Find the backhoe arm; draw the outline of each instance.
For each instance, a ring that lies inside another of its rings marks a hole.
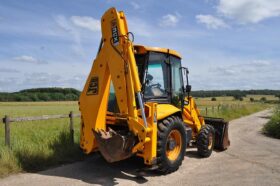
[[[145,124],[146,120],[144,113],[142,99],[140,94],[141,88],[134,55],[133,50],[133,45],[128,36],[128,30],[125,16],[123,12],[117,12],[116,8],[112,8],[106,11],[101,20],[102,36],[102,40],[99,51],[95,60],[94,60],[92,68],[80,97],[79,101],[82,121],[81,128],[81,135],[80,144],[82,149],[87,153],[89,153],[97,147],[96,141],[94,138],[93,131],[106,130],[106,116],[109,93],[110,83],[112,81],[115,91],[118,107],[119,107],[120,115],[128,119],[132,118],[137,121],[138,117],[135,99],[135,94],[138,95],[139,104],[142,109],[142,117]]]

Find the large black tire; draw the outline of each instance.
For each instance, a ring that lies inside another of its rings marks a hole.
[[[207,124],[203,126],[202,127],[198,135],[197,140],[197,146],[198,154],[202,157],[209,157],[211,154],[212,153],[215,142],[215,129],[210,125]]]
[[[183,123],[179,117],[175,116],[171,116],[163,120],[158,123],[158,132],[157,137],[158,135],[157,146],[157,160],[158,170],[162,173],[167,174],[176,171],[182,163],[183,160],[185,155],[186,143],[186,137],[185,128]]]

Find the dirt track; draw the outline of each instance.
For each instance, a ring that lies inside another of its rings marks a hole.
[[[210,158],[204,159],[200,159],[196,154],[195,148],[187,150],[185,159],[182,165],[178,171],[169,175],[161,176],[152,172],[147,172],[145,176],[137,176],[136,169],[143,166],[141,159],[134,158],[127,161],[120,162],[115,164],[107,164],[97,153],[85,161],[63,166],[33,174],[28,173],[15,175],[0,180],[0,185],[3,186],[17,185],[22,186],[37,185],[41,186],[58,185],[88,185],[92,184],[109,185],[119,184],[122,185],[135,185],[139,184],[156,185],[241,185],[280,185],[280,140],[269,138],[259,133],[263,125],[267,120],[267,116],[269,116],[269,111],[264,111],[232,121],[230,123],[229,133],[231,141],[231,146],[226,152],[214,152]]]

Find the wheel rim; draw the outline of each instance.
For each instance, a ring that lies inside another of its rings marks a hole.
[[[212,133],[210,133],[208,139],[209,143],[208,144],[208,150],[210,150],[212,148],[213,144],[213,137]]]
[[[180,153],[182,146],[182,140],[181,133],[177,130],[172,130],[168,136],[166,146],[166,155],[169,160],[173,161],[177,159]],[[171,144],[173,145],[170,145]]]

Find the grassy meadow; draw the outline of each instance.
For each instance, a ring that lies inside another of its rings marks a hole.
[[[7,149],[4,145],[4,125],[2,124],[0,128],[0,177],[10,173],[25,171],[33,171],[42,170],[48,167],[81,159],[84,155],[80,151],[78,143],[79,143],[79,118],[74,118],[75,143],[74,145],[70,144],[69,125],[69,119],[55,119],[38,121],[18,122],[13,122],[10,124],[11,142],[12,150]],[[0,102],[0,115],[2,119],[6,115],[13,117],[38,116],[44,115],[65,114],[69,114],[70,111],[74,111],[74,113],[78,113],[78,106],[76,101],[71,102]]]
[[[2,124],[0,128],[0,177],[8,174],[25,171],[32,172],[45,169],[49,167],[82,159],[86,156],[79,150],[79,118],[74,118],[75,140],[75,145],[70,144],[69,125],[69,119],[55,119],[39,121],[17,122],[11,123],[11,142],[12,150],[7,149],[4,145],[4,125]],[[207,116],[217,117],[221,117],[229,120],[253,113],[273,106],[260,102],[251,102],[249,97],[255,97],[254,100],[259,100],[262,96],[248,96],[242,101],[234,101],[232,97],[217,97],[215,101],[211,101],[211,98],[195,98],[198,106],[201,110],[201,114],[205,115],[205,108],[208,108]],[[6,115],[12,117],[37,116],[59,114],[68,114],[71,110],[78,114],[78,105],[76,101],[68,102],[0,102],[0,117],[2,118]],[[269,100],[277,100],[277,98],[270,96],[264,96]],[[219,105],[220,111],[216,110]]]
[[[196,103],[201,112],[201,115],[205,116],[214,117],[218,117],[223,118],[228,121],[233,119],[248,115],[252,113],[260,111],[274,106],[271,104],[267,104],[260,101],[259,100],[263,97],[264,97],[269,101],[273,101],[280,100],[276,97],[271,95],[248,95],[242,99],[244,101],[234,100],[234,98],[229,96],[225,97],[215,97],[217,101],[212,101],[211,98],[195,98]],[[252,98],[256,101],[250,101],[250,98]],[[206,106],[207,108],[207,115],[206,112]],[[219,106],[219,111],[218,109]]]

